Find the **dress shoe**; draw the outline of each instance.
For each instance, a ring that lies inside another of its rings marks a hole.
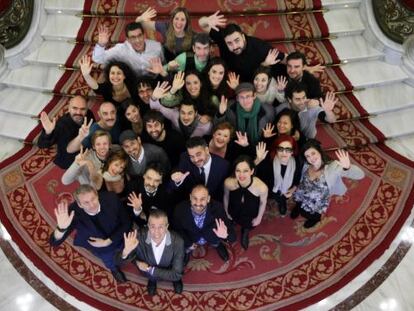
[[[227,262],[229,259],[228,251],[227,250],[225,246],[221,241],[218,246],[216,248],[218,254],[223,261]]]
[[[123,283],[127,282],[126,276],[125,275],[122,271],[117,268],[113,269],[115,270],[111,270],[111,272],[115,280],[119,283]]]
[[[147,291],[150,296],[152,296],[156,294],[157,288],[157,282],[154,280],[149,279],[147,285]]]
[[[190,260],[191,252],[185,252],[183,261],[183,265],[184,267],[187,266],[187,265]]]
[[[292,210],[290,214],[290,218],[292,219],[296,219],[300,214],[300,209],[298,205],[296,205]]]
[[[241,246],[246,250],[248,249],[249,245],[249,232],[250,230],[243,228],[241,232]]]
[[[278,202],[279,212],[282,217],[285,217],[287,212],[286,200],[281,200]]]
[[[174,280],[173,285],[175,293],[180,294],[182,293],[183,289],[183,283],[181,279],[177,281],[175,281]]]

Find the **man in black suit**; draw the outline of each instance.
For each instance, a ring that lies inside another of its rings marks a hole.
[[[221,203],[211,200],[207,187],[200,184],[194,187],[190,195],[190,200],[184,201],[177,206],[174,212],[174,229],[183,236],[186,255],[184,262],[186,264],[190,257],[191,252],[200,245],[209,244],[217,250],[219,256],[226,262],[229,258],[228,252],[222,241],[234,242],[236,238],[235,230],[225,213],[224,209]]]
[[[141,230],[138,235],[137,230],[124,235],[124,248],[116,255],[116,261],[122,263],[122,262],[131,261],[135,262],[138,268],[148,279],[147,291],[150,296],[156,294],[157,280],[163,280],[172,281],[176,293],[180,294],[183,289],[182,277],[183,273],[184,241],[177,233],[168,230],[168,221],[166,213],[159,209],[155,209],[150,212],[148,220],[148,227]]]
[[[103,261],[104,265],[111,271],[115,279],[119,282],[126,282],[125,275],[118,268],[114,261],[114,254],[123,247],[123,234],[131,229],[131,223],[127,214],[116,194],[111,192],[102,192],[98,194],[95,188],[90,185],[85,184],[78,187],[74,194],[75,200],[69,207],[65,201],[58,204],[55,210],[55,214],[57,221],[57,226],[50,238],[51,245],[55,247],[61,244],[70,234],[73,230],[77,230],[74,240],[74,245],[83,247],[87,249]]]
[[[187,151],[181,155],[179,164],[177,170],[171,176],[173,189],[179,188],[183,193],[181,197],[183,199],[187,197],[193,187],[198,184],[202,184],[206,186],[212,198],[218,201],[222,202],[223,198],[223,183],[229,172],[229,165],[228,161],[214,154],[210,154],[208,146],[205,140],[201,137],[191,137],[186,144]]]

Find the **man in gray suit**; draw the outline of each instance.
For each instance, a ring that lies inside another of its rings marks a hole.
[[[181,279],[183,274],[184,243],[182,238],[174,232],[168,230],[168,219],[166,214],[163,210],[155,209],[150,212],[148,220],[148,228],[141,229],[138,234],[136,230],[123,235],[124,239],[125,245],[122,251],[117,254],[117,262],[122,263],[128,261],[135,262],[138,268],[148,279],[147,291],[150,296],[156,294],[157,280],[163,280],[172,281],[175,292],[179,294],[183,291],[183,284]]]

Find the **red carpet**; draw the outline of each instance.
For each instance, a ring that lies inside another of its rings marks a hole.
[[[60,200],[71,198],[72,187],[63,186],[60,182],[62,171],[52,163],[54,150],[25,149],[1,164],[1,201],[0,218],[18,246],[35,265],[67,292],[99,309],[110,310],[221,310],[281,309],[292,310],[305,307],[326,297],[341,288],[370,265],[388,247],[407,217],[414,202],[414,164],[398,155],[382,144],[369,145],[357,151],[351,151],[353,161],[365,169],[366,178],[358,182],[348,182],[349,190],[344,197],[335,197],[320,225],[311,230],[303,230],[302,219],[279,218],[275,206],[268,205],[263,224],[251,233],[251,245],[248,251],[242,250],[239,244],[229,245],[231,260],[226,264],[219,260],[215,251],[209,248],[201,248],[190,262],[184,278],[185,290],[182,295],[174,294],[170,284],[161,283],[157,296],[151,297],[146,294],[145,281],[130,267],[126,269],[130,282],[117,286],[109,272],[89,253],[73,246],[70,240],[54,250],[48,245],[48,238],[55,225],[53,209]],[[321,38],[329,34],[322,15],[318,13],[259,18],[237,18],[248,33],[271,40],[299,38]],[[367,121],[340,122],[332,126],[320,126],[318,136],[326,147],[349,145],[365,145],[371,142],[381,142],[385,137]],[[114,32],[112,41],[122,40],[121,30],[126,20],[113,18],[86,18],[78,37],[79,41],[67,62],[68,66],[76,65],[82,54],[91,52],[91,45],[86,43],[96,40],[98,24],[108,22]],[[84,12],[133,15],[149,3],[162,3],[159,12],[169,12],[176,2],[170,1],[114,1],[87,1]],[[283,51],[302,50],[313,63],[337,63],[338,58],[331,43],[327,40],[277,44]],[[251,11],[254,1],[246,1],[243,7],[237,5],[230,7],[227,1],[218,0],[217,2],[179,1],[194,12],[201,13],[213,12],[217,9],[236,12]],[[55,88],[56,93],[85,94],[89,91],[78,71],[67,71]],[[324,90],[351,90],[352,86],[338,66],[326,70],[320,77]],[[341,95],[335,113],[343,119],[367,115],[352,93]],[[256,12],[301,10],[320,7],[320,1],[286,1],[275,9],[273,1],[259,1],[263,6]],[[47,107],[48,112],[62,114],[67,98],[56,96]],[[32,140],[41,129],[37,129],[27,139]]]

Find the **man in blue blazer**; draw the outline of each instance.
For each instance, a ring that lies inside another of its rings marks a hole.
[[[194,186],[198,184],[202,184],[206,186],[211,197],[215,200],[222,202],[223,198],[223,187],[225,178],[227,178],[229,173],[229,165],[228,161],[214,154],[210,154],[208,146],[204,138],[200,137],[191,137],[186,143],[187,152],[186,152],[181,155],[178,167],[171,176],[173,189],[181,189],[181,200],[186,199]]]
[[[60,202],[55,210],[55,214],[57,221],[57,226],[51,236],[50,241],[51,245],[55,247],[61,244],[70,234],[73,230],[77,230],[74,240],[74,245],[86,248],[96,256],[102,260],[104,264],[112,273],[115,279],[119,282],[126,282],[125,275],[120,271],[115,263],[114,258],[115,253],[123,247],[123,234],[131,229],[131,222],[126,212],[116,194],[111,192],[104,192],[98,193],[94,187],[85,184],[78,187],[74,194],[75,200],[69,207],[67,202]]]

